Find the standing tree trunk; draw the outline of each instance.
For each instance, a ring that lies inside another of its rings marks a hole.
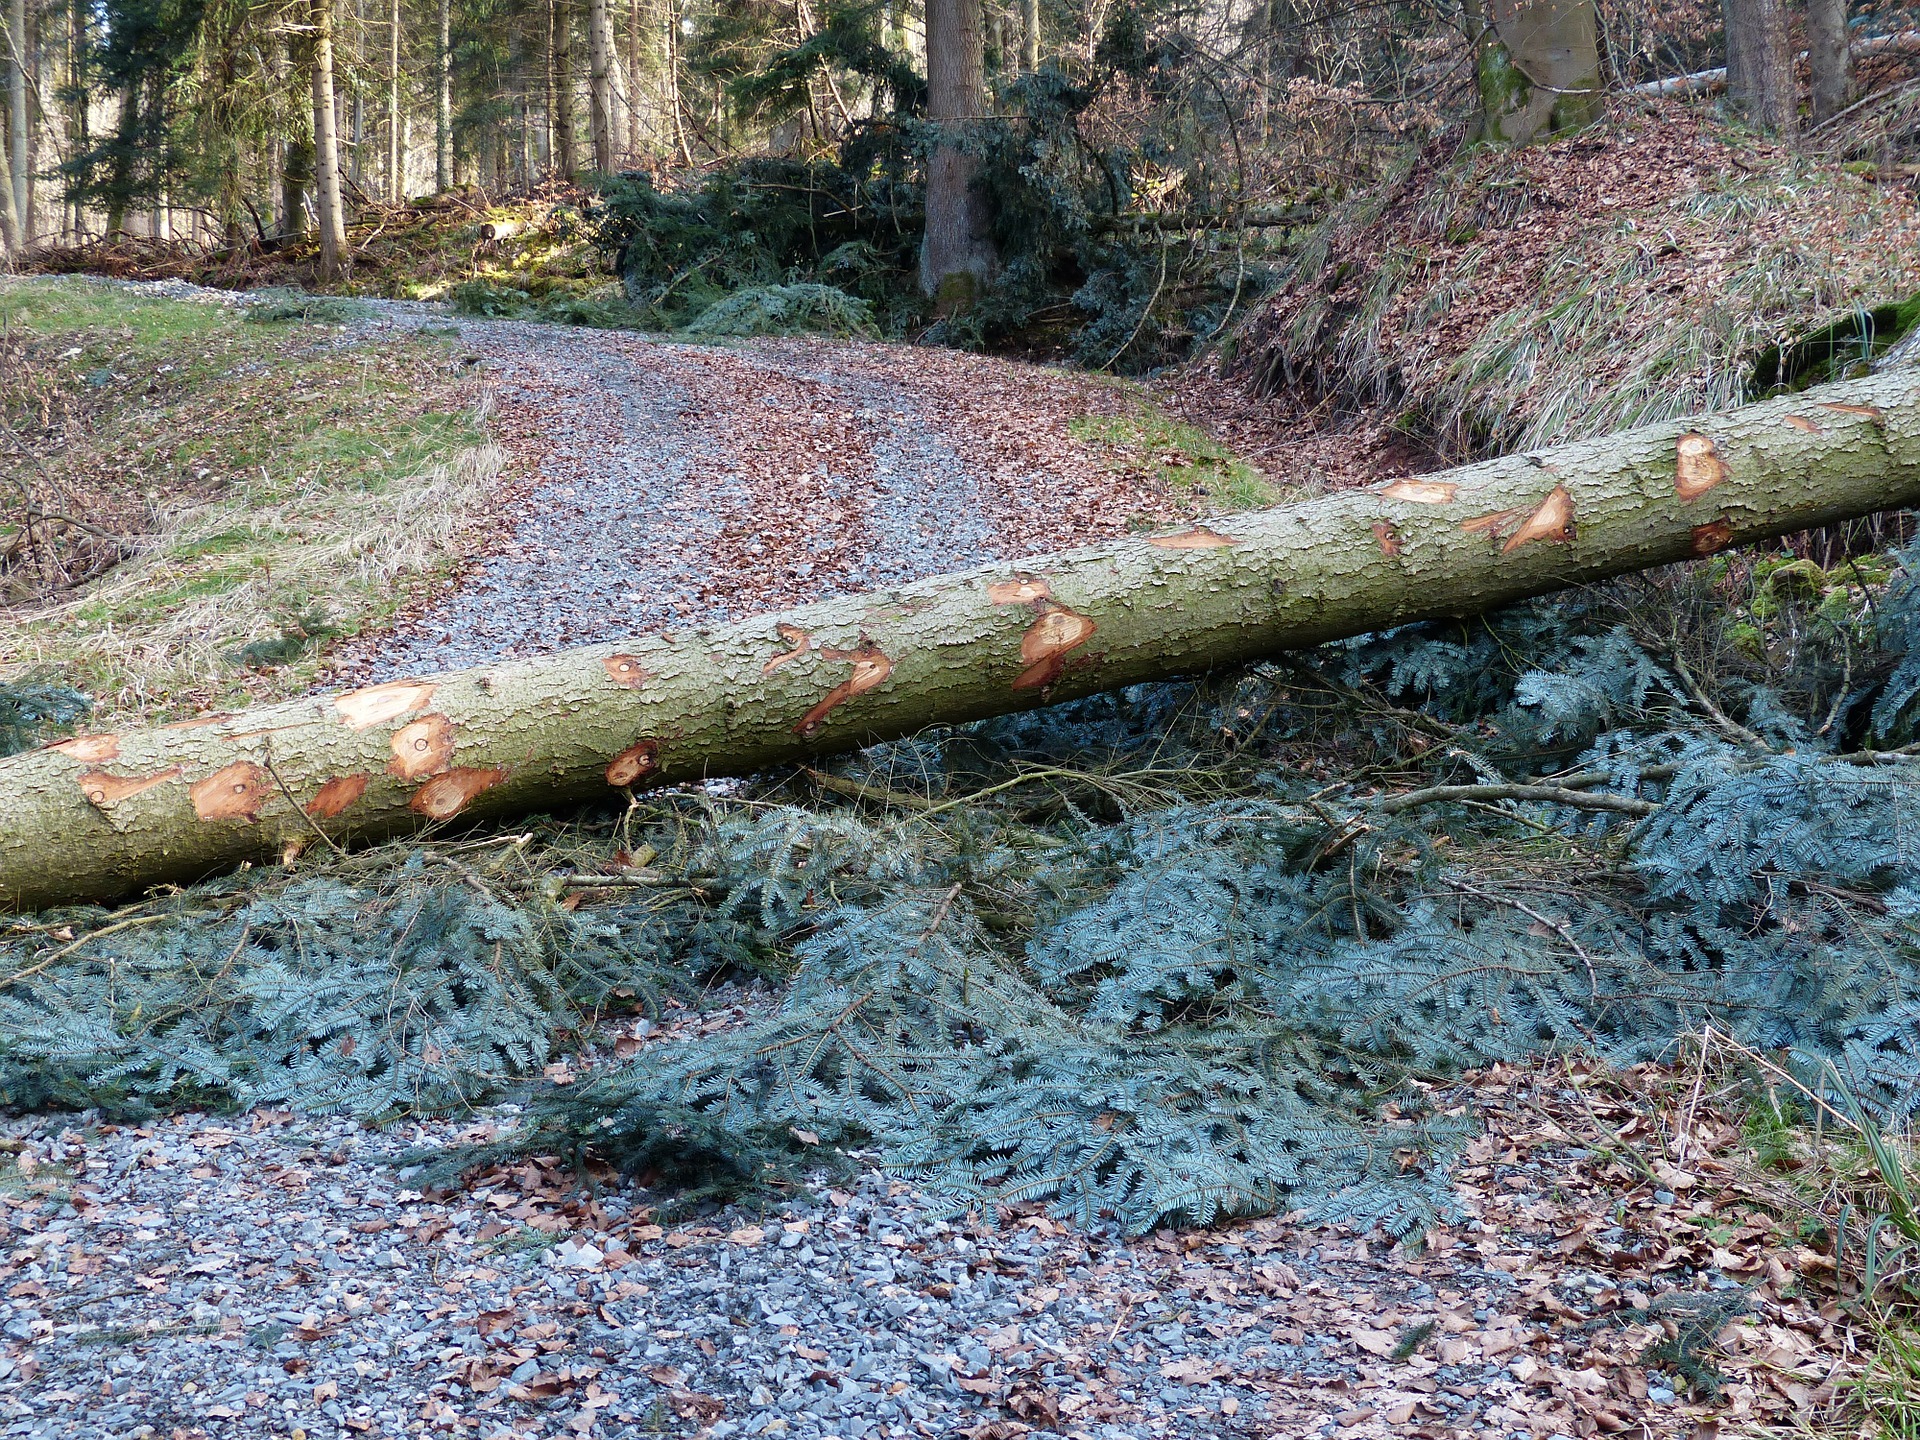
[[[1789,138],[1796,131],[1796,95],[1785,0],[1722,0],[1726,41],[1728,98],[1731,108],[1756,126]]]
[[[1482,137],[1497,143],[1527,144],[1542,136],[1562,134],[1583,128],[1599,118],[1604,102],[1594,0],[1485,0],[1471,0],[1464,11],[1477,48],[1475,76],[1480,102],[1479,126]]]
[[[1022,69],[1027,73],[1036,73],[1040,66],[1041,54],[1041,14],[1039,0],[1022,0]]]
[[[403,165],[401,109],[400,20],[400,0],[390,0],[389,19],[388,134],[387,176],[389,201],[403,204],[407,198]]]
[[[452,86],[451,31],[450,0],[439,0],[437,18],[436,75],[436,185],[438,193],[445,194],[453,185]]]
[[[642,120],[641,91],[644,55],[644,20],[641,0],[629,0],[627,38],[627,148],[630,156],[638,157],[642,149]]]
[[[554,78],[554,114],[553,119],[556,162],[560,175],[568,181],[574,180],[579,172],[573,103],[572,16],[567,0],[549,0],[552,17],[552,66]]]
[[[1817,125],[1837,114],[1847,106],[1851,97],[1850,53],[1847,0],[1807,0],[1807,25],[1811,79],[1812,122]]]
[[[340,279],[345,255],[344,220],[336,123],[333,68],[332,11],[334,0],[313,0],[310,8],[313,46],[311,70],[313,109],[314,159],[320,252],[317,274],[323,284]]]
[[[70,154],[83,154],[91,149],[88,28],[90,13],[89,0],[72,0],[68,29],[69,37],[68,74]],[[72,236],[75,243],[84,241],[84,204],[76,191],[71,204]]]
[[[28,84],[28,68],[30,49],[24,0],[10,0],[7,31],[7,58],[9,125],[9,164],[17,243],[22,247],[32,241],[34,220],[32,203],[33,133]]]
[[[1736,410],[1365,488],[1059,554],[1004,562],[875,594],[840,596],[789,612],[323,696],[178,725],[76,737],[0,761],[0,910],[115,897],[159,882],[191,880],[245,860],[295,856],[324,832],[331,841],[376,839],[459,817],[499,817],[721,774],[747,773],[900,735],[1225,665],[1420,619],[1469,616],[1522,598],[1712,553],[1732,545],[1920,502],[1920,398],[1911,372],[1896,370]]]
[[[975,185],[979,160],[964,149],[967,132],[986,109],[981,0],[926,0],[928,100],[928,118],[940,127],[940,137],[929,160],[926,191],[926,227],[920,258],[920,281],[923,293],[934,299],[937,313],[954,314],[972,307],[998,267],[987,204]]]
[[[17,212],[14,201],[10,170],[8,165],[0,162],[0,262],[10,261],[20,248],[20,242],[16,227]]]
[[[614,169],[612,77],[613,63],[613,39],[608,0],[589,0],[590,125],[594,170],[603,175],[611,175]]]

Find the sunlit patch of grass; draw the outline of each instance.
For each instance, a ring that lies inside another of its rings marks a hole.
[[[453,349],[444,337],[382,338],[365,345],[296,316],[272,325],[247,324],[238,310],[75,280],[26,282],[0,288],[0,323],[32,329],[35,359],[86,406],[87,424],[70,427],[41,461],[78,493],[104,497],[134,522],[135,553],[87,587],[14,610],[0,628],[0,680],[20,674],[56,675],[96,696],[96,723],[120,713],[156,718],[277,698],[310,685],[321,660],[317,636],[350,635],[386,618],[447,574],[460,549],[462,523],[503,462],[484,437]]]
[[[1198,499],[1208,511],[1221,512],[1264,507],[1278,503],[1284,496],[1261,472],[1203,430],[1177,420],[1144,403],[1129,414],[1079,417],[1069,422],[1068,431],[1077,441],[1106,450],[1117,466],[1144,473],[1180,497]]]

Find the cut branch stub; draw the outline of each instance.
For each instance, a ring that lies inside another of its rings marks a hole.
[[[804,630],[792,624],[781,622],[776,625],[776,633],[788,644],[789,649],[775,654],[762,667],[762,677],[771,675],[783,665],[809,652],[812,643],[810,635]]]
[[[1696,527],[1691,532],[1691,547],[1693,555],[1704,556],[1713,554],[1726,547],[1731,542],[1733,526],[1730,519],[1724,516]]]
[[[1456,498],[1458,487],[1454,482],[1402,479],[1389,484],[1379,492],[1386,498],[1418,504],[1439,504],[1450,503]]]
[[[1195,524],[1187,530],[1171,534],[1149,537],[1148,544],[1165,549],[1204,549],[1229,547],[1240,543],[1232,538],[1201,524]]]
[[[1032,604],[1037,617],[1023,635],[1020,656],[1025,668],[1012,684],[1014,690],[1042,688],[1054,681],[1065,670],[1067,654],[1090,639],[1098,627],[1090,618],[1052,600],[1037,600]]]
[[[447,820],[458,814],[478,795],[507,778],[508,772],[503,768],[468,767],[452,769],[427,781],[409,800],[409,809],[432,820]]]
[[[892,669],[892,662],[869,637],[864,636],[853,650],[824,648],[819,652],[824,659],[835,661],[852,661],[853,674],[832,690],[804,716],[794,728],[795,733],[807,738],[814,735],[831,712],[849,699],[872,690],[886,680]]]
[[[88,801],[96,807],[108,806],[145,792],[182,775],[182,768],[176,765],[148,775],[131,777],[117,776],[101,769],[91,769],[79,775],[79,784]]]
[[[1726,479],[1729,472],[1711,437],[1699,432],[1690,431],[1681,435],[1676,442],[1675,489],[1681,500],[1688,502],[1698,499]]]
[[[355,730],[362,731],[382,723],[425,708],[436,692],[436,682],[394,681],[335,696],[333,704],[346,723]]]
[[[82,762],[94,764],[109,762],[119,757],[119,736],[111,734],[100,735],[75,737],[51,744],[48,748]]]
[[[369,775],[362,773],[332,777],[325,782],[304,808],[309,816],[318,819],[335,818],[363,797],[369,783]]]
[[[238,761],[220,769],[192,785],[190,794],[196,815],[202,822],[222,822],[253,823],[273,790],[269,773],[261,767],[245,761]]]
[[[658,743],[650,739],[643,739],[615,756],[605,771],[607,783],[615,788],[628,788],[658,770]]]
[[[648,674],[633,655],[616,654],[604,657],[601,663],[612,681],[623,688],[637,688],[644,684]]]
[[[387,768],[390,775],[402,781],[421,779],[442,773],[451,763],[454,747],[451,721],[444,714],[434,713],[409,723],[395,732],[390,741],[392,757]]]
[[[1400,534],[1391,523],[1384,521],[1374,523],[1372,530],[1380,549],[1384,555],[1391,557],[1398,556],[1402,551],[1402,544]]]
[[[1563,484],[1555,487],[1536,509],[1526,518],[1501,549],[1503,554],[1510,553],[1530,542],[1567,543],[1573,538],[1574,510],[1571,495]]]
[[[1045,578],[1021,574],[1010,580],[990,583],[987,591],[990,602],[996,605],[1026,605],[1038,600],[1050,599],[1052,594],[1049,583]]]

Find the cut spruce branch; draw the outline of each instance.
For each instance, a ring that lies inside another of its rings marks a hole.
[[[498,819],[672,783],[761,770],[902,735],[1164,677],[1204,671],[1413,620],[1475,614],[1519,599],[1920,501],[1920,373],[1895,370],[1732,411],[1045,556],[1028,558],[726,625],[680,631],[144,729],[84,735],[0,761],[0,909],[102,900],[260,859],[293,856],[325,835],[343,846],[457,821]]]
[[[1512,800],[1547,802],[1577,809],[1644,817],[1655,813],[1660,807],[1657,803],[1631,797],[1547,784],[1491,784],[1487,785],[1455,785],[1431,787],[1394,796],[1382,801],[1378,807],[1382,812],[1392,814],[1427,805],[1472,801],[1485,802]]]

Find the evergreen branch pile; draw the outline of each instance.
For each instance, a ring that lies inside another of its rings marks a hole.
[[[1474,1066],[1547,1052],[1657,1059],[1706,1024],[1817,1077],[1832,1072],[1890,1114],[1920,1109],[1920,823],[1917,554],[1816,565],[1793,557],[1727,558],[1458,624],[1411,626],[1203,683],[1151,686],[878,747],[849,760],[816,791],[804,771],[725,796],[680,792],[513,852],[515,870],[480,872],[430,846],[395,871],[364,855],[355,871],[189,892],[132,917],[77,917],[98,935],[59,959],[47,926],[3,944],[24,974],[0,990],[0,1078],[12,1103],[280,1103],[377,1114],[450,1108],[520,1083],[612,1000],[657,1004],[729,973],[784,981],[778,1003],[732,1027],[654,1045],[577,1083],[532,1089],[519,1128],[488,1151],[443,1156],[442,1171],[508,1151],[598,1156],[654,1183],[693,1181],[725,1194],[839,1154],[873,1158],[961,1205],[1043,1199],[1064,1216],[1115,1216],[1131,1229],[1294,1208],[1408,1234],[1448,1204],[1444,1164],[1462,1117],[1428,1108],[1427,1086]]]

